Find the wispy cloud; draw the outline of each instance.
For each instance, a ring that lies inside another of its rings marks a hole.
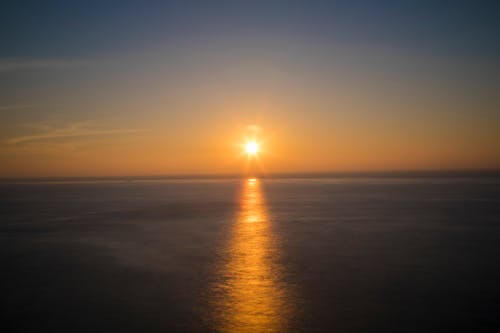
[[[85,146],[85,143],[71,141],[63,142],[50,142],[36,141],[32,141],[17,145],[0,145],[0,154],[5,153],[12,153],[19,154],[17,153],[39,154],[67,152],[74,152],[80,149]]]
[[[149,132],[148,129],[135,129],[111,128],[113,129],[99,127],[94,125],[91,125],[87,122],[81,122],[77,123],[73,123],[58,127],[53,127],[43,124],[39,127],[45,129],[38,133],[14,137],[5,140],[4,143],[11,145],[44,141],[59,139],[68,139],[73,138],[95,136],[112,135],[135,134]]]
[[[88,61],[73,59],[24,59],[0,58],[0,72],[6,72],[22,70],[35,70],[58,69],[63,69],[79,67],[85,66],[89,64]]]
[[[0,111],[17,110],[22,109],[26,109],[34,107],[32,106],[34,105],[26,104],[15,104],[13,105],[6,105],[0,106]]]

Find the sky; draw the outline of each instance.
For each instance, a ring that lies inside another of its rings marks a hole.
[[[247,162],[241,151],[245,138],[256,135],[261,145],[258,164],[267,173],[466,169],[500,169],[500,5],[494,1],[188,1],[182,1],[1,1],[0,9],[0,178],[19,177],[112,176],[179,174],[233,174],[243,171]]]

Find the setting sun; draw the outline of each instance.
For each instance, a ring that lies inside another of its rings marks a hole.
[[[245,150],[248,155],[255,155],[257,154],[259,150],[259,146],[257,142],[253,141],[252,141],[245,144]]]
[[[248,155],[256,155],[259,151],[259,147],[258,143],[254,141],[250,141],[245,144],[245,150]]]

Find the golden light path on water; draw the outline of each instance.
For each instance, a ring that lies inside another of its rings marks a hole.
[[[232,229],[232,234],[228,245],[224,253],[223,260],[215,288],[212,310],[214,314],[214,322],[216,331],[223,332],[277,332],[284,331],[291,314],[291,305],[287,304],[288,296],[286,286],[281,280],[282,269],[278,263],[279,253],[267,213],[260,181],[256,179],[249,179],[243,182],[240,198],[240,206],[238,214]]]

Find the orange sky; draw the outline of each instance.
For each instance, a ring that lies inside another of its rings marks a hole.
[[[243,144],[248,137],[256,137],[260,144],[258,159],[263,171],[267,173],[291,172],[450,169],[498,168],[500,164],[499,135],[483,130],[488,124],[473,129],[461,124],[450,124],[445,128],[437,123],[406,123],[404,119],[359,122],[346,118],[320,120],[304,117],[286,117],[286,111],[266,112],[255,112],[256,116],[249,113],[242,117],[235,111],[208,114],[193,122],[187,120],[169,124],[168,119],[159,119],[157,124],[136,122],[134,126],[98,125],[93,123],[50,125],[43,129],[32,130],[34,134],[14,137],[1,148],[1,173],[3,177],[72,176],[104,176],[179,174],[226,174],[243,173],[246,163]],[[249,125],[261,128],[256,134],[249,130]]]

